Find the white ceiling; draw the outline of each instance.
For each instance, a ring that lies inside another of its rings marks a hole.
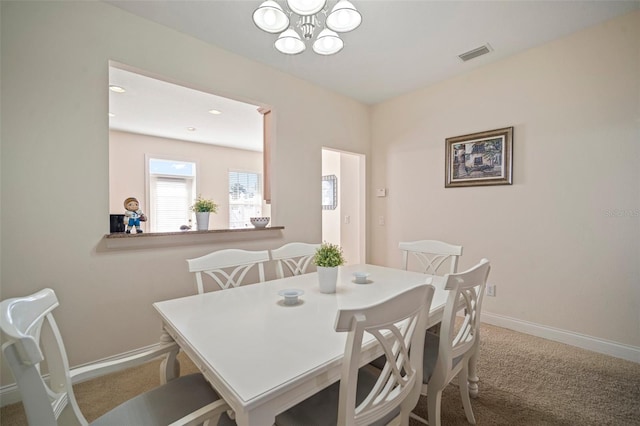
[[[541,1],[507,1],[351,0],[363,16],[363,23],[355,31],[342,35],[346,47],[337,55],[325,57],[317,55],[309,48],[298,56],[283,55],[272,47],[277,36],[265,33],[254,25],[251,18],[253,10],[261,4],[261,0],[209,0],[129,1],[103,0],[108,3],[191,36],[368,104],[374,104],[469,71],[639,8],[640,1],[587,0]],[[493,48],[491,53],[463,63],[458,55],[487,43]],[[186,95],[180,95],[180,112],[168,116],[186,119]],[[152,105],[179,105],[175,99],[168,102],[151,102]],[[185,128],[185,119],[172,126]],[[232,116],[224,114],[213,118],[223,120]],[[115,116],[112,123],[126,118]],[[328,0],[329,8],[336,0]],[[198,128],[197,123],[186,125]]]
[[[255,151],[263,151],[263,119],[256,106],[207,93],[110,66],[109,71],[109,84],[124,88],[126,93],[109,92],[109,112],[113,114],[109,119],[109,129],[174,139],[211,144]],[[220,115],[213,115],[209,111],[213,109],[220,111]]]

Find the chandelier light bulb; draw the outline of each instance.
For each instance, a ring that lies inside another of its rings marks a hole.
[[[351,2],[347,0],[340,0],[334,7],[331,12],[327,17],[326,22],[326,26],[332,30],[338,32],[348,32],[353,30],[361,24],[362,20],[362,16]]]
[[[287,0],[287,4],[290,10],[295,13],[301,16],[306,16],[313,15],[323,10],[326,4],[326,0]]]
[[[276,22],[276,16],[274,11],[270,9],[268,9],[264,12],[263,17],[263,19],[265,23],[269,26],[273,26]]]
[[[281,34],[278,38],[275,43],[275,48],[282,53],[292,55],[298,54],[302,52],[306,49],[305,43],[301,39],[297,32],[293,29],[289,28]]]
[[[266,0],[253,12],[253,22],[262,30],[269,33],[279,33],[285,30],[289,25],[289,18],[278,3],[273,0]]]
[[[338,53],[344,46],[344,42],[340,38],[337,33],[329,29],[325,29],[321,31],[313,45],[313,49],[317,54],[324,55],[330,55]]]
[[[351,22],[349,11],[348,11],[344,9],[339,9],[341,10],[336,11],[336,22],[338,26],[343,27],[348,26]],[[271,11],[267,12],[267,13],[271,12],[272,13]],[[271,18],[274,19],[276,18]]]

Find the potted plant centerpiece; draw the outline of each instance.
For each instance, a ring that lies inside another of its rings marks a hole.
[[[192,211],[196,212],[196,223],[198,231],[208,230],[209,224],[209,217],[210,213],[216,213],[218,206],[214,201],[209,199],[205,199],[199,194],[195,202],[191,207]]]
[[[317,267],[318,272],[320,292],[323,293],[335,293],[337,280],[338,267],[345,263],[344,255],[340,246],[326,242],[324,242],[317,250],[314,257],[314,263]]]

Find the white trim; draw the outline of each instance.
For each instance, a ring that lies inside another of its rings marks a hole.
[[[488,312],[482,312],[480,321],[516,331],[562,343],[630,361],[640,363],[640,347],[631,346],[582,334],[538,324]]]
[[[5,385],[0,388],[0,407],[4,407],[4,406],[16,403],[21,401],[21,397],[16,384],[9,385]]]
[[[21,396],[16,384],[7,385],[0,387],[0,407],[3,407],[7,405],[17,403],[21,401]],[[88,363],[76,366],[72,369],[89,366],[109,361],[114,361],[144,352],[159,346],[164,343],[159,342],[151,345],[115,355]],[[73,384],[81,383],[96,377],[89,377],[85,376],[82,380],[74,380]],[[44,376],[45,380],[48,380],[48,374]]]

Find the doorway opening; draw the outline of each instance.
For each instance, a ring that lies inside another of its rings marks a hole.
[[[364,154],[342,151],[323,147],[322,154],[323,197],[322,226],[322,241],[338,244],[342,247],[347,264],[357,264],[365,262],[366,231],[366,185],[365,172],[366,158]]]

